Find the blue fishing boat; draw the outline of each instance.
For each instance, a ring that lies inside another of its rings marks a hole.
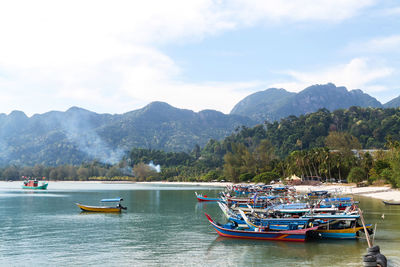
[[[279,204],[272,207],[272,209],[275,213],[288,214],[303,214],[311,212],[317,213],[322,212],[330,212],[330,213],[338,211],[338,210],[339,209],[334,206],[322,207],[314,207],[310,205],[307,203],[292,203],[288,204]]]
[[[222,225],[216,222],[205,212],[205,215],[212,226],[219,235],[225,237],[244,239],[254,239],[278,241],[303,242],[310,238],[313,231],[319,227],[314,227],[295,230],[290,230],[274,231],[261,228],[258,228],[254,230],[244,229],[239,228],[236,223],[232,222]]]
[[[329,197],[330,195],[331,194],[327,191],[323,190],[316,190],[318,191],[314,191],[307,193],[307,196],[312,199],[313,198]]]
[[[199,202],[209,202],[224,201],[220,198],[215,198],[209,197],[206,195],[198,194],[196,191],[195,193],[196,197]]]
[[[344,210],[348,207],[350,207],[358,202],[353,200],[351,197],[343,197],[341,198],[328,198],[322,199],[320,203],[319,202],[319,207],[323,208],[328,207],[334,206],[338,208],[340,210]]]
[[[239,210],[241,217],[247,225],[249,229],[254,230],[258,228],[273,230],[298,230],[308,228],[313,226],[313,219],[307,218],[255,218],[251,221],[248,217],[242,210]]]
[[[364,228],[358,223],[358,219],[360,218],[360,214],[356,213],[341,213],[337,214],[306,214],[301,218],[307,218],[314,219],[317,226],[318,224],[318,230],[316,231],[320,236],[321,238],[334,239],[356,239],[359,235],[360,232],[364,232]],[[372,224],[366,224],[366,228],[370,235],[372,232]]]
[[[356,239],[359,235],[360,232],[364,232],[364,228],[360,225],[354,220],[347,221],[345,220],[340,220],[338,221],[330,222],[319,225],[316,231],[320,236],[321,238],[330,239]],[[372,235],[372,224],[366,224],[367,231]]]

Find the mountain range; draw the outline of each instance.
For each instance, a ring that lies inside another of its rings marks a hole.
[[[65,112],[53,111],[28,117],[22,111],[13,111],[8,115],[0,114],[0,165],[11,164],[25,165],[44,164],[48,165],[71,164],[79,164],[83,161],[96,159],[106,163],[117,163],[126,152],[135,147],[173,151],[190,151],[197,144],[203,146],[210,138],[221,139],[230,134],[238,127],[243,125],[251,126],[256,123],[249,118],[238,115],[228,115],[212,110],[205,110],[197,113],[189,110],[175,108],[166,103],[160,102],[154,102],[143,108],[122,114],[113,115],[109,114],[99,114],[77,107],[72,107]]]
[[[387,108],[395,108],[400,107],[400,96],[397,97],[384,104],[384,107]]]
[[[298,93],[289,92],[284,89],[271,88],[263,91],[252,94],[248,96],[235,105],[230,114],[246,116],[251,118],[259,123],[266,121],[271,122],[292,115],[297,116],[317,111],[318,109],[325,108],[331,111],[338,109],[345,109],[354,106],[379,108],[388,107],[400,107],[400,97],[388,102],[384,105],[371,96],[358,89],[349,91],[344,87],[337,87],[331,83],[323,85],[314,85],[307,88]]]
[[[125,153],[135,147],[139,148],[158,149],[168,151],[191,151],[196,144],[203,146],[211,139],[219,140],[229,135],[240,126],[250,127],[265,121],[274,121],[290,115],[299,115],[314,112],[321,108],[332,110],[353,106],[370,107],[400,107],[400,97],[394,99],[383,105],[378,101],[360,90],[349,91],[344,87],[337,87],[331,83],[323,85],[313,85],[298,93],[289,92],[283,89],[271,88],[248,96],[239,102],[232,110],[230,114],[226,114],[213,110],[205,110],[198,112],[173,107],[166,103],[160,102],[153,102],[143,108],[122,114],[100,114],[77,107],[73,107],[64,112],[58,111],[53,111],[28,117],[21,111],[13,111],[8,115],[0,113],[0,165],[7,165],[11,164],[24,165],[42,164],[47,165],[76,164],[95,159],[107,163],[117,163]]]

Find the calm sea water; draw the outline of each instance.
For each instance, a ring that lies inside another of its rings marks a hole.
[[[0,266],[7,266],[198,266],[362,266],[361,257],[365,252],[367,245],[365,240],[329,241],[294,243],[229,239],[218,237],[204,216],[205,211],[222,222],[224,218],[216,203],[197,203],[194,194],[195,190],[214,197],[220,189],[195,186],[170,186],[135,184],[99,184],[50,182],[48,190],[39,192],[20,189],[21,183],[13,182],[0,182]],[[368,223],[378,223],[375,241],[389,260],[390,266],[400,266],[400,207],[383,205],[381,201],[367,198],[359,198]],[[128,210],[120,214],[82,213],[74,203],[78,202],[89,205],[97,205],[101,198],[123,197]],[[385,213],[384,220],[380,217]]]

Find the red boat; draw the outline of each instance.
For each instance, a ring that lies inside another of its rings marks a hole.
[[[222,199],[218,198],[213,198],[209,197],[206,195],[198,194],[196,191],[195,193],[196,197],[199,202],[209,202],[222,201]]]

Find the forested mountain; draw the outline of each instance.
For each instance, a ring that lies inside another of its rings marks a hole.
[[[195,179],[208,180],[222,179],[237,182],[245,181],[266,182],[295,174],[299,176],[315,176],[324,179],[348,179],[352,181],[368,180],[371,184],[378,180],[385,180],[395,186],[400,186],[400,120],[400,108],[394,109],[352,107],[331,112],[326,109],[321,109],[316,112],[299,116],[290,116],[280,121],[252,127],[242,127],[238,129],[231,135],[222,140],[210,140],[204,148],[197,147],[189,154],[167,154],[163,152],[133,149],[130,154],[130,160],[135,164],[152,160],[157,164],[161,165],[163,179],[186,181]],[[357,157],[350,149],[379,149],[371,153],[360,151]],[[385,148],[386,152],[378,151]]]
[[[250,117],[258,122],[279,120],[281,117],[275,112],[280,108],[286,105],[289,101],[296,93],[289,92],[283,89],[270,88],[264,91],[257,92],[248,96],[235,105],[230,114],[236,114]]]
[[[385,108],[395,108],[400,107],[400,96],[397,97],[386,103],[384,105]]]
[[[331,112],[326,109],[321,109],[316,112],[299,116],[290,116],[281,120],[270,123],[266,122],[264,126],[257,126],[253,128],[244,128],[238,133],[228,137],[223,141],[247,143],[257,143],[257,140],[267,139],[276,147],[278,155],[285,156],[295,150],[301,150],[325,146],[325,139],[331,131],[335,131],[347,133],[357,138],[363,148],[368,149],[384,148],[387,137],[400,141],[400,108],[394,109],[350,107],[349,109],[342,109]]]
[[[205,110],[197,113],[189,110],[179,109],[162,102],[154,102],[143,108],[122,114],[99,114],[76,107],[71,108],[65,112],[53,111],[28,117],[22,111],[14,111],[8,115],[0,113],[0,166],[9,164],[24,165],[42,164],[46,165],[77,164],[95,159],[105,163],[116,163],[133,148],[156,149],[166,151],[190,151],[197,145],[204,147],[210,139],[218,141],[231,134],[239,127],[243,126],[247,129],[266,120],[271,121],[260,128],[267,127],[268,131],[261,134],[277,147],[279,153],[282,157],[294,149],[302,149],[322,146],[325,138],[331,130],[347,131],[358,138],[365,148],[383,147],[386,135],[397,135],[398,111],[393,109],[362,109],[353,107],[347,110],[327,111],[348,107],[352,105],[378,107],[382,106],[376,99],[358,90],[347,91],[346,87],[337,87],[332,84],[310,86],[297,94],[274,88],[248,96],[237,104],[229,115],[213,110]],[[397,105],[398,98],[384,105]],[[326,108],[314,114],[309,114],[320,108]],[[217,161],[221,163],[221,156]]]
[[[226,115],[218,111],[206,110],[197,113],[192,111],[175,108],[165,103],[159,102],[154,102],[143,108],[123,114],[99,114],[83,109],[75,107],[71,108],[65,112],[53,111],[28,117],[23,112],[15,111],[8,115],[0,114],[0,165],[11,164],[25,165],[42,164],[48,165],[71,164],[79,164],[83,161],[97,159],[103,162],[112,163],[118,162],[126,152],[135,147],[139,148],[158,149],[168,151],[191,151],[196,144],[203,146],[210,139],[221,139],[233,132],[235,128],[244,125],[250,126],[255,124],[248,118],[236,115]]]
[[[242,100],[232,109],[231,114],[236,114],[250,117],[260,123],[266,120],[270,122],[292,115],[297,116],[317,111],[318,109],[325,108],[331,111],[338,109],[348,108],[352,106],[369,107],[383,107],[379,101],[360,90],[353,90],[349,91],[344,87],[337,87],[331,83],[323,85],[314,85],[309,87],[298,93],[290,93],[283,89],[268,89],[262,92],[258,92],[247,97]]]
[[[18,141],[14,147],[9,147],[9,153],[15,153],[23,149],[30,155],[31,162],[34,156],[46,159],[44,152],[59,160],[56,166],[51,166],[46,162],[32,166],[20,166],[30,163],[23,162],[19,165],[9,164],[0,169],[0,179],[16,180],[23,176],[48,177],[52,180],[133,180],[137,181],[164,180],[176,181],[213,180],[267,182],[292,175],[319,177],[324,180],[345,179],[355,182],[366,180],[371,183],[383,180],[400,188],[400,108],[394,109],[352,107],[331,112],[326,109],[321,109],[316,112],[299,116],[290,116],[279,121],[257,125],[253,127],[237,127],[232,134],[220,140],[210,139],[204,147],[195,145],[190,152],[168,152],[151,148],[139,148],[132,146],[126,153],[115,150],[111,143],[116,140],[129,140],[129,131],[142,130],[144,134],[149,131],[148,121],[154,121],[159,125],[168,125],[170,119],[183,127],[209,116],[218,118],[222,115],[210,111],[197,113],[186,111],[179,115],[181,111],[163,103],[154,103],[143,109],[120,115],[97,114],[74,107],[66,112],[53,112],[28,118],[22,112],[14,112],[8,116],[1,116],[1,134],[5,134],[5,124],[9,131],[16,133],[10,140]],[[78,160],[80,154],[84,159],[104,153],[106,148],[113,152],[108,154],[108,165],[98,161],[77,162],[76,166],[60,165],[64,158]],[[385,149],[387,151],[359,152],[357,156],[350,149]],[[32,138],[30,134],[34,131],[42,131],[43,136]],[[24,143],[18,134],[22,135],[36,146]],[[40,144],[49,144],[53,144],[42,152]],[[167,132],[169,128],[160,128],[156,131],[166,131],[166,136],[175,131]],[[89,149],[96,149],[98,154],[89,153]],[[42,115],[46,117],[46,123],[41,122]],[[111,162],[112,155],[120,157]],[[103,126],[102,121],[107,121],[108,127]],[[137,125],[139,129],[134,129],[130,124]],[[34,153],[29,153],[30,149],[36,149]],[[1,139],[3,148],[5,139]],[[204,122],[206,128],[209,123]]]

